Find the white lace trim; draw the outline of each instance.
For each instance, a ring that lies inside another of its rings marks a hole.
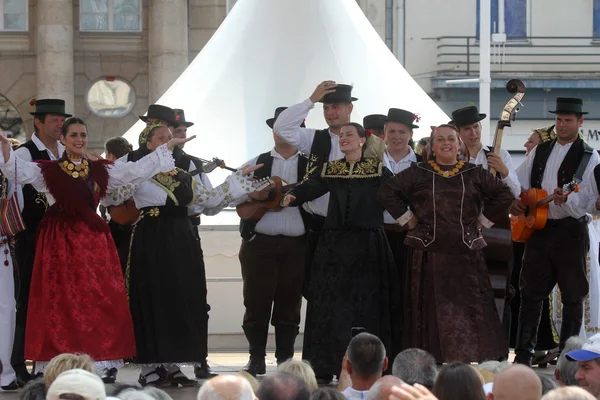
[[[114,360],[100,361],[94,362],[94,366],[96,371],[96,374],[101,375],[104,369],[108,369],[115,368],[119,369],[123,367],[124,363],[122,359],[118,360]],[[43,373],[47,367],[50,361],[45,361],[41,362],[36,360],[33,373],[35,374],[39,373]]]
[[[159,156],[159,162],[161,166],[161,172],[167,172],[171,171],[176,168],[174,159],[171,151],[167,147],[166,143],[157,148],[155,151]]]

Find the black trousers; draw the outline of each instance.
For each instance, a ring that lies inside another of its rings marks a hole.
[[[243,321],[244,328],[257,329],[263,329],[268,326],[270,321],[273,326],[292,326],[297,328],[300,323],[300,313],[302,296],[301,292],[304,274],[304,258],[306,242],[306,237],[270,236],[257,234],[251,241],[243,241],[240,249],[239,256],[243,281],[243,294],[245,310]]]
[[[410,280],[409,276],[412,254],[412,248],[403,244],[408,231],[399,231],[386,228],[384,232],[386,236],[393,256],[396,269],[394,276],[396,281],[392,287],[398,288],[391,293],[391,295],[402,300],[397,303],[402,304],[408,300],[408,295],[411,291],[406,286],[410,284]],[[402,312],[391,315],[394,321],[392,325],[392,357],[394,357],[403,350],[403,345],[402,341],[403,335],[401,328],[404,324]],[[398,329],[393,328],[398,327]]]
[[[122,225],[110,220],[108,224],[111,232],[111,235],[115,244],[124,276],[127,264],[129,253],[131,238],[132,229],[133,229],[131,225]]]
[[[191,217],[190,219],[192,223],[194,234],[198,242],[198,245],[200,249],[200,253],[203,260],[203,251],[201,243],[201,239],[199,235],[199,231],[200,219],[199,217]],[[210,304],[208,304],[208,299],[206,299],[206,320],[205,329],[202,333],[203,337],[208,338],[208,328],[209,312],[211,309]],[[207,350],[205,354],[204,359],[208,358],[208,344],[206,347]]]
[[[35,256],[37,232],[37,229],[28,229],[16,235],[15,246],[15,259],[17,266],[17,270],[14,275],[15,279],[15,294],[17,307],[16,312],[16,321],[15,334],[11,362],[14,369],[18,374],[26,371],[24,351],[25,345],[25,337],[29,295]]]
[[[583,301],[589,290],[589,285],[586,274],[586,259],[589,248],[589,241],[586,218],[577,219],[567,218],[559,220],[548,220],[546,228],[535,232],[526,245],[523,260],[520,279],[521,303],[519,318],[519,331],[529,332],[529,336],[533,336],[530,341],[535,347],[535,338],[540,321],[544,299],[548,297],[557,283],[560,288],[563,307],[563,313],[560,340],[560,348],[564,347],[564,343],[570,336],[579,334],[583,316]],[[517,342],[519,348],[523,343],[523,338]],[[517,354],[523,349],[517,348]]]
[[[304,260],[305,264],[304,281],[302,292],[303,296],[307,299],[308,290],[311,276],[311,272],[314,256],[325,221],[325,217],[313,214],[310,218],[310,226],[306,236],[306,250]]]

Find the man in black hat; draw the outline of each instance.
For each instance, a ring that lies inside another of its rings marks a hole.
[[[583,301],[589,290],[586,272],[586,258],[589,248],[586,211],[587,205],[568,197],[563,191],[563,186],[573,181],[580,183],[582,191],[592,181],[594,168],[600,161],[600,157],[579,135],[580,128],[584,120],[583,101],[577,98],[557,98],[555,111],[556,139],[540,144],[534,148],[524,162],[517,170],[518,177],[525,191],[534,188],[543,189],[554,195],[554,201],[549,204],[547,224],[543,229],[535,231],[526,244],[520,279],[521,303],[518,325],[515,362],[530,365],[534,354],[543,301],[552,291],[555,285],[559,285],[563,307],[563,313],[560,333],[559,352],[563,349],[568,338],[580,333],[583,315]],[[519,215],[526,210],[518,198],[511,209],[511,215]]]
[[[17,281],[17,321],[11,363],[17,375],[17,383],[22,387],[31,377],[25,365],[24,350],[26,323],[29,295],[36,245],[36,234],[37,228],[43,217],[48,204],[45,194],[37,192],[30,184],[22,186],[23,204],[22,215],[27,229],[17,235],[15,246],[15,258],[18,266]],[[34,118],[34,133],[29,140],[15,151],[15,155],[27,161],[48,160],[58,160],[64,151],[64,147],[59,140],[62,126],[66,118],[72,115],[65,113],[65,101],[60,99],[34,99],[29,103],[35,106],[35,111],[30,113]]]
[[[183,151],[184,143],[173,149],[173,156],[177,167],[189,172],[203,167],[203,162],[198,158],[190,155]],[[222,209],[207,209],[198,205],[193,205],[188,207],[188,213],[191,223],[195,227],[194,232],[196,235],[202,256],[203,257],[201,242],[198,230],[201,222],[200,214],[215,215]],[[195,124],[186,120],[184,110],[180,109],[173,109],[174,116],[174,124],[171,129],[175,138],[187,138],[187,129]],[[200,379],[209,379],[218,375],[211,371],[207,361],[208,351],[202,361],[194,367],[195,376]],[[192,177],[209,189],[214,188],[206,173],[198,173]],[[202,335],[208,340],[208,324],[210,305],[207,303],[205,331]]]
[[[301,103],[292,106],[283,111],[276,120],[273,129],[277,135],[305,154],[309,154],[309,162],[307,168],[307,176],[320,172],[322,167],[325,162],[343,158],[344,156],[340,149],[339,142],[340,129],[344,124],[349,123],[353,107],[353,102],[359,99],[352,96],[352,86],[341,84],[328,80],[319,84],[310,97]],[[307,249],[305,259],[306,268],[304,281],[304,295],[309,284],[310,276],[310,270],[319,235],[323,227],[328,207],[329,193],[319,198],[307,203],[303,206],[311,215],[310,228],[307,235]],[[323,112],[328,128],[324,129],[303,128],[301,125],[317,101],[323,103]],[[329,383],[333,377],[326,376],[324,377],[317,377],[320,383]]]
[[[420,127],[414,123],[420,118],[414,113],[402,109],[390,108],[386,117],[385,115],[384,132],[384,136],[387,147],[383,157],[383,164],[395,175],[408,168],[414,163],[422,161],[422,157],[415,154],[410,144],[413,134],[413,130]],[[398,272],[401,278],[400,287],[403,287],[405,265],[407,258],[409,247],[404,244],[404,240],[407,232],[407,226],[402,226],[390,215],[388,211],[384,211],[384,225],[385,233],[394,257]]]
[[[306,221],[307,213],[300,207],[289,207],[277,212],[268,211],[259,219],[242,219],[240,225],[242,240],[239,256],[242,270],[245,313],[242,326],[249,344],[250,360],[243,369],[254,376],[266,373],[265,359],[269,322],[275,327],[276,358],[278,365],[294,356],[294,343],[299,330],[304,268]],[[255,179],[277,176],[289,184],[302,181],[309,160],[292,145],[282,139],[273,131],[275,145],[273,149],[250,160],[243,166],[263,164],[261,168],[254,172]],[[286,107],[278,107],[275,111],[274,117],[266,120],[266,124],[272,129],[275,121]],[[248,197],[265,201],[267,193],[256,192]],[[250,199],[241,199],[235,202],[239,203]]]
[[[459,130],[459,135],[469,151],[470,158],[470,162],[478,165],[482,165],[484,169],[488,169],[492,168],[496,170],[498,175],[511,189],[516,198],[521,194],[521,187],[512,164],[512,160],[510,154],[504,149],[500,149],[500,154],[495,154],[489,147],[482,144],[481,139],[481,125],[480,121],[486,118],[486,114],[479,113],[477,106],[468,106],[452,112],[452,122]]]
[[[384,126],[387,116],[382,114],[373,114],[363,117],[363,126],[368,133],[368,134],[372,134],[377,136],[383,140],[385,139]]]

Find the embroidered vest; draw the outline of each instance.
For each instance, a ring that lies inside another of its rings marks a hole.
[[[46,195],[35,190],[31,183],[23,186],[24,207],[22,213],[23,219],[28,230],[35,232],[45,213],[48,206],[48,201]],[[29,152],[33,161],[50,160],[48,153],[40,151],[32,140],[29,140],[18,148],[25,147]]]
[[[311,153],[308,162],[304,179],[306,179],[320,172],[323,165],[328,161],[332,149],[331,144],[331,139],[328,128],[323,130],[316,130],[311,149]]]
[[[254,178],[259,179],[265,178],[271,176],[272,167],[273,165],[273,158],[270,151],[265,153],[260,154],[257,159],[256,164],[264,164],[262,167],[254,172]],[[239,229],[241,235],[244,240],[249,240],[255,233],[255,228],[258,222],[257,220],[241,219]],[[297,180],[300,183],[305,175],[308,162],[308,158],[301,154],[298,159]],[[302,207],[298,207],[305,227],[307,228],[310,216]]]
[[[571,146],[563,160],[559,168],[557,179],[557,187],[561,187],[566,184],[572,181],[575,174],[583,157],[584,153],[589,147],[579,136]],[[535,156],[532,167],[531,176],[531,188],[541,188],[543,177],[548,159],[557,140],[555,139],[551,141],[542,143],[537,146]]]

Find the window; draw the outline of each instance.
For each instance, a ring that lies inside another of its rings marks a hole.
[[[28,0],[0,0],[0,14],[2,17],[0,20],[0,30],[9,31],[27,31],[28,27]]]
[[[141,31],[141,0],[80,0],[80,31],[104,31],[127,32],[136,32]]]
[[[593,0],[593,37],[595,38],[599,38],[600,40],[600,0]]]
[[[105,78],[92,84],[87,93],[86,97],[86,101],[89,108],[94,114],[101,117],[114,118],[122,117],[128,114],[133,108],[135,104],[136,98],[134,90],[126,81],[118,78]]]
[[[527,18],[528,14],[528,0],[491,0],[491,33],[499,32],[499,1],[504,1],[504,16],[505,32],[507,36],[507,39],[519,39],[528,36],[528,22]],[[476,35],[479,39],[479,30],[480,22],[479,18],[480,6],[480,0],[477,0],[476,7],[477,16],[476,29]],[[600,2],[600,0],[593,0],[596,2]]]

